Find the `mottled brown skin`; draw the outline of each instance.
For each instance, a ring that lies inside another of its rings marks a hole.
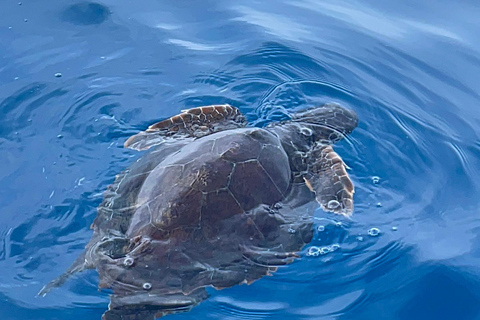
[[[290,263],[299,251],[312,237],[312,217],[315,206],[315,197],[324,210],[349,216],[353,209],[353,186],[346,172],[344,163],[329,145],[351,132],[357,123],[356,114],[336,105],[328,105],[292,115],[291,121],[273,124],[266,128],[245,128],[245,119],[235,107],[220,105],[192,109],[150,126],[147,130],[127,140],[126,147],[139,150],[151,150],[116,178],[115,182],[109,187],[93,224],[94,234],[85,251],[65,274],[44,288],[41,294],[63,283],[69,275],[85,268],[96,268],[100,277],[100,288],[112,288],[111,304],[103,319],[114,320],[152,320],[163,315],[187,310],[207,298],[205,287],[209,286],[220,289],[243,283],[250,283],[275,271],[277,266]]]
[[[145,150],[158,143],[158,141],[151,137],[160,136],[162,141],[164,137],[178,136],[189,136],[200,137],[220,131],[242,127],[246,125],[245,118],[238,109],[229,105],[216,105],[212,106],[200,107],[186,110],[179,114],[149,126],[146,131],[142,132],[131,137],[125,142],[124,147],[139,150]]]

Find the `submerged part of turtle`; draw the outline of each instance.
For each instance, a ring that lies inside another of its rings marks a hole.
[[[350,216],[353,209],[353,185],[346,172],[344,163],[330,145],[341,139],[357,126],[357,114],[334,104],[327,104],[307,111],[292,114],[290,120],[271,124],[264,128],[247,128],[245,119],[236,107],[221,105],[195,108],[153,125],[126,141],[125,147],[140,150],[151,149],[145,155],[118,176],[107,191],[92,225],[94,233],[84,252],[64,274],[43,288],[40,294],[44,295],[51,289],[64,283],[69,275],[87,268],[96,268],[100,278],[99,288],[111,288],[113,292],[109,309],[102,318],[110,320],[151,320],[166,314],[188,310],[208,297],[204,287],[224,288],[243,283],[250,283],[275,271],[277,266],[288,264],[297,256],[297,252],[312,239],[312,216],[316,206],[314,199],[327,211]]]

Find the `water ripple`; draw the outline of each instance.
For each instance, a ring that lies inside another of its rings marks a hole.
[[[478,8],[441,1],[437,4],[375,3],[300,0],[233,4],[210,1],[198,6],[149,0],[138,6],[109,0],[66,5],[55,0],[51,4],[6,2],[2,8],[7,14],[0,20],[0,36],[5,43],[0,52],[4,58],[0,64],[1,97],[0,102],[0,206],[3,210],[0,231],[0,316],[47,319],[66,318],[99,319],[108,301],[108,292],[97,292],[98,275],[86,271],[43,299],[34,298],[40,287],[66,269],[82,250],[92,233],[89,228],[105,189],[121,171],[141,155],[122,148],[125,138],[186,108],[227,102],[240,108],[248,117],[249,125],[258,126],[288,118],[293,111],[333,101],[357,111],[360,121],[358,128],[335,148],[350,169],[349,173],[356,186],[354,215],[350,221],[319,211],[315,214],[315,235],[295,262],[248,286],[238,286],[221,291],[209,290],[212,299],[177,318],[262,319],[391,319],[436,318],[475,319],[480,313],[479,271],[480,249],[479,191],[480,145],[479,87]]]

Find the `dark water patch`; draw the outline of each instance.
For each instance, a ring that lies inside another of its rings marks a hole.
[[[63,11],[61,15],[62,20],[77,25],[97,25],[102,23],[107,20],[111,13],[107,7],[98,3],[90,2],[83,2],[71,5],[65,9]]]

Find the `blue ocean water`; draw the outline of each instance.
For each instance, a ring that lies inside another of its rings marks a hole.
[[[103,192],[116,175],[137,159],[140,154],[122,147],[126,138],[153,123],[190,107],[227,102],[242,109],[253,126],[284,117],[285,111],[334,101],[356,111],[361,121],[349,139],[335,146],[349,167],[356,188],[354,218],[349,221],[318,211],[315,216],[315,237],[295,262],[254,283],[221,290],[209,290],[211,297],[188,313],[167,316],[172,319],[480,319],[480,216],[479,212],[480,168],[480,7],[476,1],[344,1],[340,0],[240,1],[121,1],[105,0],[97,2],[1,0],[0,21],[0,319],[100,319],[108,304],[108,291],[97,291],[98,277],[95,271],[83,272],[43,298],[35,296],[42,286],[62,273],[82,251],[92,234],[90,228]],[[338,244],[338,249],[323,255],[308,256],[309,247],[326,247]]]

